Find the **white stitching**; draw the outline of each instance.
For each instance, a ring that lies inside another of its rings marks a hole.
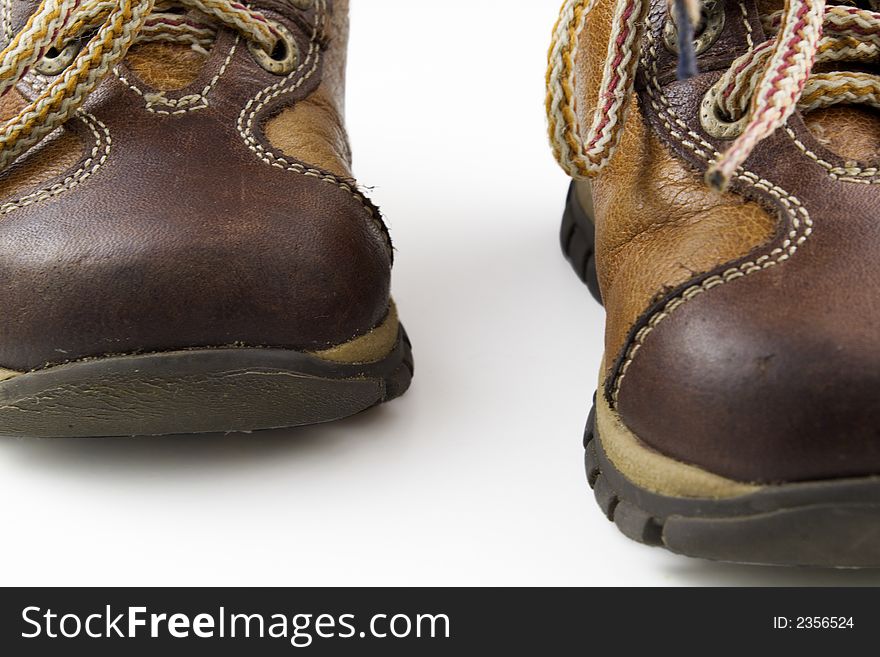
[[[12,25],[12,0],[4,0],[3,17],[3,29],[6,40],[6,44],[9,44],[12,40],[14,36]]]
[[[266,149],[253,135],[253,126],[256,115],[269,102],[282,95],[294,92],[308,80],[317,70],[321,60],[321,55],[318,45],[318,38],[323,30],[326,17],[326,0],[320,0],[317,11],[314,29],[310,39],[310,47],[306,58],[301,65],[282,80],[261,90],[249,100],[239,115],[237,123],[238,131],[251,151],[262,161],[271,166],[314,178],[335,186],[350,194],[368,213],[373,224],[384,238],[390,250],[391,246],[385,225],[374,206],[367,201],[366,197],[349,182],[332,174],[295,162],[289,162],[284,157]],[[293,84],[288,84],[311,63],[311,68],[306,72]]]
[[[146,91],[130,81],[120,73],[119,67],[114,67],[113,72],[117,79],[130,90],[142,97],[145,102],[145,109],[149,112],[161,115],[178,115],[207,108],[209,104],[208,96],[226,71],[236,51],[240,38],[237,34],[224,61],[216,74],[203,89],[199,94],[192,94],[176,98],[167,98],[164,91],[154,92]],[[184,109],[166,110],[157,110],[154,106],[165,106]]]
[[[746,39],[749,50],[754,49],[753,32],[752,26],[749,17],[748,9],[744,0],[740,0],[739,5],[742,16],[742,20],[746,30]]]
[[[13,201],[7,202],[0,205],[0,215],[6,215],[18,209],[38,203],[60,195],[76,187],[96,172],[103,166],[110,154],[112,143],[111,135],[107,126],[93,115],[85,112],[80,112],[79,118],[88,127],[95,138],[96,142],[89,156],[73,174],[67,176],[64,180],[49,187],[32,193]]]
[[[813,233],[813,220],[798,198],[770,182],[740,168],[736,176],[741,182],[768,193],[781,203],[790,221],[791,230],[781,245],[752,261],[746,262],[685,289],[648,318],[646,324],[636,333],[626,351],[622,363],[613,383],[611,398],[613,405],[617,404],[622,383],[636,355],[644,344],[647,337],[660,323],[686,302],[715,287],[783,263],[790,259]],[[705,152],[689,141],[683,140],[681,134],[671,127],[670,119],[683,128],[694,140],[713,153],[716,159],[720,154],[709,144],[690,129],[675,113],[658,80],[656,41],[653,30],[648,29],[649,47],[641,63],[649,72],[649,83],[646,88],[652,106],[671,135],[701,159],[711,163]]]
[[[794,131],[789,126],[785,126],[785,130],[797,148],[804,154],[826,170],[829,175],[833,180],[860,184],[880,184],[880,178],[877,177],[880,172],[880,167],[861,167],[854,163],[841,167],[828,162],[816,154],[799,139]]]

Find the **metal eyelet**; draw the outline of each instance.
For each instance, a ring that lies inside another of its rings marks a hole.
[[[706,0],[703,5],[701,22],[697,28],[694,44],[696,55],[702,54],[715,44],[722,33],[726,22],[726,14],[723,0]],[[678,34],[675,22],[670,15],[664,27],[664,42],[667,49],[674,53],[678,53]]]
[[[717,100],[719,90],[716,84],[709,89],[702,100],[700,111],[700,118],[701,124],[706,133],[713,137],[728,140],[737,138],[742,134],[748,123],[748,115],[744,116],[738,120],[732,121],[720,115]]]
[[[78,54],[81,48],[81,44],[77,41],[72,41],[63,47],[60,51],[54,48],[50,49],[44,57],[36,63],[34,67],[37,72],[43,75],[52,76],[58,75],[66,69],[74,60]]]
[[[271,53],[267,52],[261,47],[249,41],[248,48],[259,65],[267,71],[276,75],[285,75],[293,71],[299,63],[299,49],[295,39],[288,29],[278,23],[272,23],[275,29],[281,37],[276,43],[275,47]]]

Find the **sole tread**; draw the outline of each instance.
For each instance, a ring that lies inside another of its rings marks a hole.
[[[880,568],[880,476],[836,481],[781,484],[767,487],[755,493],[728,499],[677,498],[665,497],[638,487],[615,468],[605,455],[592,412],[585,455],[587,477],[601,511],[628,538],[652,547],[663,547],[678,554],[711,560],[753,564],[848,568]]]

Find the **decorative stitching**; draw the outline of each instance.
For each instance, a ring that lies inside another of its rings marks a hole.
[[[823,159],[811,150],[799,139],[794,131],[789,126],[785,126],[785,130],[797,148],[804,154],[826,170],[833,180],[861,184],[880,184],[880,178],[877,177],[880,172],[880,167],[861,167],[854,163],[843,167],[837,166]]]
[[[814,225],[809,213],[798,198],[772,183],[741,167],[736,170],[735,178],[744,184],[764,191],[779,202],[788,216],[790,229],[782,244],[756,259],[731,268],[720,274],[712,276],[696,284],[689,286],[646,319],[646,323],[633,337],[612,383],[611,403],[616,406],[623,381],[636,355],[652,331],[686,302],[715,287],[788,261],[813,233]],[[648,72],[649,83],[646,88],[651,104],[671,136],[709,165],[713,162],[707,157],[706,150],[710,151],[714,158],[721,157],[719,153],[699,135],[694,132],[678,117],[661,87],[658,78],[656,38],[652,30],[647,30],[649,47],[641,63]],[[670,120],[683,128],[689,137],[702,146],[705,150],[698,148],[696,144],[686,139],[672,127]]]
[[[96,141],[89,156],[75,172],[67,176],[64,180],[49,187],[32,193],[13,201],[7,202],[0,205],[0,215],[6,215],[18,209],[38,203],[60,195],[76,187],[96,172],[103,166],[110,154],[112,145],[112,140],[108,127],[93,115],[86,112],[80,112],[78,117],[90,130]]]
[[[742,16],[742,21],[746,31],[746,39],[749,50],[754,49],[753,32],[752,26],[749,18],[748,9],[744,0],[740,0],[739,5]]]
[[[375,206],[354,186],[345,180],[330,173],[296,162],[290,162],[281,155],[265,148],[253,135],[253,126],[256,115],[271,101],[283,95],[294,92],[313,76],[322,61],[319,45],[319,37],[323,32],[326,19],[326,0],[319,0],[314,28],[310,40],[310,47],[306,58],[296,69],[280,81],[261,90],[247,102],[238,117],[237,126],[238,131],[248,147],[260,160],[271,166],[314,178],[342,189],[358,202],[368,214],[372,223],[384,238],[387,247],[391,252],[392,247],[387,228]],[[312,66],[293,84],[289,84],[310,65]]]
[[[192,43],[208,29],[186,17],[163,13],[164,5],[157,12],[153,1],[125,0],[83,2],[79,0],[45,0],[14,38],[0,66],[0,91],[5,92],[24,78],[32,68],[58,74],[47,88],[24,109],[5,123],[0,136],[0,168],[5,168],[71,117],[116,65],[122,62],[130,46],[142,36],[151,40],[160,38]],[[267,52],[276,46],[279,32],[265,16],[234,0],[176,0],[188,8],[209,15]],[[81,49],[72,45],[63,49],[64,59],[49,61],[44,57],[52,46],[81,36],[94,29],[90,38],[84,38]]]
[[[4,0],[3,21],[3,30],[7,44],[11,41],[14,35],[12,27],[12,0]]]
[[[153,6],[151,2],[141,4],[136,0],[119,0],[110,7],[105,21],[72,62],[64,74],[55,78],[45,91],[4,124],[0,138],[0,168],[4,169],[73,116],[112,67],[125,54],[125,46],[134,38]],[[45,48],[63,37],[66,20],[79,5],[78,0],[59,0],[41,6],[13,40],[16,44],[2,63],[3,75],[2,88],[5,92],[24,79]]]
[[[118,66],[113,68],[113,73],[122,84],[145,100],[145,109],[149,112],[160,115],[178,115],[208,108],[209,104],[208,96],[226,71],[236,51],[241,37],[237,35],[224,61],[216,74],[202,90],[199,94],[192,94],[176,98],[167,98],[164,91],[153,92],[140,88],[137,84],[133,83],[121,74]],[[184,109],[164,110],[156,110],[155,106],[164,106]]]

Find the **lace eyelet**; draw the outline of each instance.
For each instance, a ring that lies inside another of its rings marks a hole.
[[[72,41],[59,50],[53,48],[48,51],[44,57],[35,64],[34,69],[40,74],[50,76],[54,76],[59,74],[65,70],[74,60],[81,49],[81,44],[77,41]]]
[[[249,41],[248,47],[256,62],[265,70],[276,75],[286,75],[293,71],[299,63],[299,51],[296,40],[287,28],[278,23],[273,23],[273,26],[280,36],[272,52],[267,52],[259,46]]]
[[[737,120],[733,121],[720,115],[717,100],[719,91],[716,84],[709,89],[702,100],[700,111],[700,119],[702,127],[710,136],[721,139],[730,140],[739,137],[745,129],[748,123],[748,116],[744,116]]]
[[[700,56],[715,44],[724,30],[726,19],[726,14],[723,0],[706,0],[703,5],[701,22],[697,28],[694,44],[695,53]],[[669,17],[666,22],[664,29],[664,43],[669,52],[679,53],[677,28],[673,19]]]

